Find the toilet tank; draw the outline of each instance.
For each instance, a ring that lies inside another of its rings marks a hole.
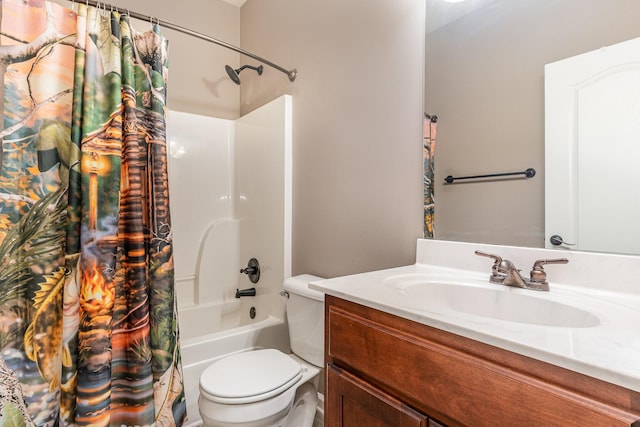
[[[324,363],[324,293],[309,288],[307,283],[323,279],[319,277],[305,274],[286,279],[283,286],[289,297],[285,301],[291,348],[292,352],[299,357],[316,366],[322,367]]]

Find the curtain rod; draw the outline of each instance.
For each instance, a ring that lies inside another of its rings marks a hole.
[[[204,34],[195,31],[148,15],[130,11],[124,7],[125,13],[131,17],[145,21],[156,23],[162,27],[171,29],[211,43],[213,43],[252,58],[273,68],[287,75],[290,82],[296,81],[297,73],[296,68],[288,70],[264,58],[233,45]],[[106,3],[93,0],[81,0],[76,2],[80,4],[84,3],[91,6],[104,9],[109,8],[120,12],[123,8],[111,5]],[[77,3],[72,0],[72,3]]]

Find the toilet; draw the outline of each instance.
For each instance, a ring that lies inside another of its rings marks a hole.
[[[274,349],[260,349],[233,354],[218,360],[205,369],[200,378],[200,394],[198,405],[204,426],[219,427],[312,427],[318,402],[317,391],[313,381],[319,374],[324,362],[324,294],[308,288],[308,283],[322,278],[310,275],[300,275],[285,280],[283,286],[292,354],[286,354]]]

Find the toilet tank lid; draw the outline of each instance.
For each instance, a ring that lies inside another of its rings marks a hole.
[[[285,279],[283,286],[285,290],[309,298],[319,301],[324,301],[324,293],[319,291],[313,290],[308,287],[309,282],[323,280],[324,278],[308,274],[302,274]]]

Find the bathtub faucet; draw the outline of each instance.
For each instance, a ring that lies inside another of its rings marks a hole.
[[[256,289],[254,288],[249,288],[247,289],[241,289],[243,290],[237,289],[236,291],[235,298],[239,298],[249,296],[256,296]]]

